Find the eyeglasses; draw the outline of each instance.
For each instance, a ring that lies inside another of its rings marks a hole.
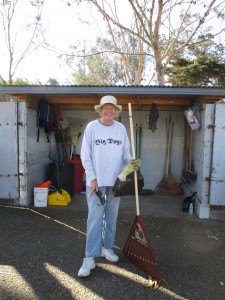
[[[102,193],[99,189],[96,193],[96,194],[99,199],[101,203],[101,205],[104,205],[106,202],[105,196],[102,196]],[[98,203],[97,205],[99,205]]]

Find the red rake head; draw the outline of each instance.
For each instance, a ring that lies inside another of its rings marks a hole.
[[[157,280],[163,280],[163,277],[161,273],[157,262],[149,239],[142,219],[140,216],[136,216],[131,228],[130,232],[123,250],[124,255],[132,262],[143,271],[149,275],[153,278]]]

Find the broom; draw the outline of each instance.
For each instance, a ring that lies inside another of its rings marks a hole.
[[[172,144],[172,140],[174,123],[172,122],[171,124],[171,115],[170,113],[168,125],[167,122],[167,118],[166,121],[166,155],[165,160],[164,173],[163,177],[159,183],[157,185],[155,189],[155,194],[164,195],[179,195],[183,192],[182,191],[180,187],[177,183],[174,177],[171,172],[171,162]]]
[[[149,239],[142,219],[140,215],[139,204],[138,186],[137,179],[137,172],[134,172],[135,195],[136,199],[136,210],[137,214],[132,225],[130,232],[123,250],[124,255],[133,263],[143,271],[151,277],[149,278],[151,287],[156,287],[160,281],[163,281],[163,278],[156,260],[151,244],[150,239]],[[128,103],[130,126],[131,141],[132,155],[133,159],[135,159],[135,150],[134,141],[133,126],[131,105],[132,104]]]

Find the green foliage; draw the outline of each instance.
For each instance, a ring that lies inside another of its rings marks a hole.
[[[184,51],[199,44],[207,43],[214,38],[223,38],[224,30],[223,22],[225,14],[225,5],[224,1],[207,0],[189,1],[185,1],[169,0],[171,1],[131,0],[127,0],[127,12],[121,4],[122,1],[109,1],[85,0],[84,2],[97,9],[105,23],[107,30],[106,37],[110,39],[115,51],[120,55],[124,68],[127,84],[141,84],[145,81],[148,85],[154,80],[156,84],[165,85],[165,77],[168,73],[168,66],[172,67],[178,57],[187,57],[193,60],[198,56],[188,56]],[[196,71],[196,65],[188,69],[189,73],[194,76]],[[132,53],[132,55],[126,55],[126,60],[124,53]],[[146,60],[141,64],[143,58]]]
[[[119,82],[123,82],[124,79],[121,65],[119,65],[118,60],[111,57],[111,58],[107,56],[102,54],[97,54],[99,55],[90,56],[86,58],[83,67],[80,65],[77,71],[73,74],[74,78],[75,84],[82,85],[113,85]]]
[[[6,101],[6,95],[2,95],[1,91],[0,94],[0,102],[2,102]]]
[[[167,82],[174,85],[191,86],[224,86],[225,74],[225,48],[223,44],[214,43],[210,34],[210,33],[199,36],[200,43],[193,44],[187,48],[185,53],[181,53],[180,56],[176,56],[170,63],[169,67],[166,68],[165,73],[167,76]]]
[[[166,69],[166,73],[168,76],[168,82],[174,85],[189,86],[219,86],[223,87],[225,80],[225,63],[224,59],[221,59],[215,56],[210,57],[204,56],[199,56],[195,59],[176,58],[171,64],[171,66]]]
[[[48,85],[55,85],[53,86],[59,85],[59,83],[57,79],[50,77],[46,83]]]
[[[42,83],[39,79],[35,79],[37,80],[31,82],[31,84],[36,85],[42,85]]]
[[[126,43],[124,40],[124,35],[122,38],[120,32],[114,32],[114,35],[116,42],[114,43],[108,39],[104,38],[97,38],[95,46],[86,51],[86,45],[80,45],[72,47],[72,53],[66,57],[66,62],[73,70],[73,76],[75,84],[82,85],[118,85],[122,84],[127,85],[131,82],[134,84],[141,81],[137,79],[139,70],[141,67],[143,76],[145,73],[145,65],[148,61],[147,56],[143,58],[141,65],[140,62],[140,56],[137,38],[127,35],[126,36]]]
[[[107,40],[96,39],[96,45],[87,52],[84,44],[79,47],[73,47],[73,50],[70,56],[68,56],[66,62],[73,70],[72,76],[75,84],[80,85],[114,85],[118,83],[118,82],[123,83],[125,79],[124,76],[123,67],[119,59],[118,55],[108,55],[107,51],[112,51],[112,47],[111,43]],[[103,50],[108,49],[106,52]],[[76,54],[80,53],[80,55]]]
[[[0,85],[26,85],[24,86],[29,85],[42,85],[42,82],[38,79],[37,79],[34,81],[29,81],[28,79],[24,78],[17,77],[17,78],[12,81],[13,82],[9,81],[5,82],[0,81]],[[56,79],[51,79],[54,80],[56,81],[54,82],[57,82]],[[48,82],[47,84],[49,84]]]
[[[13,80],[11,84],[10,82],[9,84],[16,85],[29,85],[30,84],[28,80],[29,79],[23,78],[17,78]]]

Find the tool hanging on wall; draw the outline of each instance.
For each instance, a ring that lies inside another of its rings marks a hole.
[[[137,177],[137,172],[134,172],[135,195],[136,201],[136,210],[137,214],[132,225],[130,232],[123,250],[124,255],[139,268],[150,276],[149,278],[150,286],[154,287],[158,286],[160,282],[165,281],[161,273],[152,248],[150,240],[148,237],[143,221],[140,215],[139,204],[138,186]],[[130,125],[131,142],[132,156],[135,160],[135,150],[133,129],[132,112],[131,105],[129,102],[128,106]]]
[[[69,158],[71,160],[76,158],[76,145],[81,134],[80,129],[81,131],[81,125],[79,124],[70,124],[65,130],[68,138],[70,151]]]
[[[166,125],[166,153],[165,158],[164,173],[163,177],[156,187],[154,192],[155,194],[170,195],[179,195],[183,192],[182,191],[180,187],[177,183],[171,171],[171,164],[172,144],[173,132],[174,122],[172,122],[172,117],[170,113],[169,117],[169,121],[167,123],[167,118],[165,119]]]
[[[143,123],[141,122],[139,122],[139,126],[137,123],[136,126],[136,158],[141,159],[141,154],[142,138],[142,131]]]
[[[68,147],[66,138],[65,137],[64,131],[63,130],[60,121],[57,127],[55,127],[55,137],[58,153],[58,157],[59,155],[58,161],[61,161],[65,159],[69,159]]]
[[[150,112],[149,115],[149,129],[152,130],[153,133],[156,129],[156,124],[159,117],[159,116],[156,103],[153,103],[151,106]]]
[[[83,118],[77,117],[68,117],[69,126],[66,129],[69,139],[69,153],[70,151],[69,159],[71,160],[76,159],[77,154],[76,152],[76,148],[79,138],[81,135],[81,131],[82,127],[86,121],[88,120]]]
[[[193,152],[192,145],[192,134],[193,136],[192,129],[188,126],[187,122],[185,122],[185,126],[184,147],[184,152],[183,157],[184,155],[184,163],[183,161],[184,166],[182,172],[182,177],[184,181],[185,182],[190,183],[190,181],[194,181],[197,180],[197,174],[195,171],[194,165],[192,157],[192,150]]]

